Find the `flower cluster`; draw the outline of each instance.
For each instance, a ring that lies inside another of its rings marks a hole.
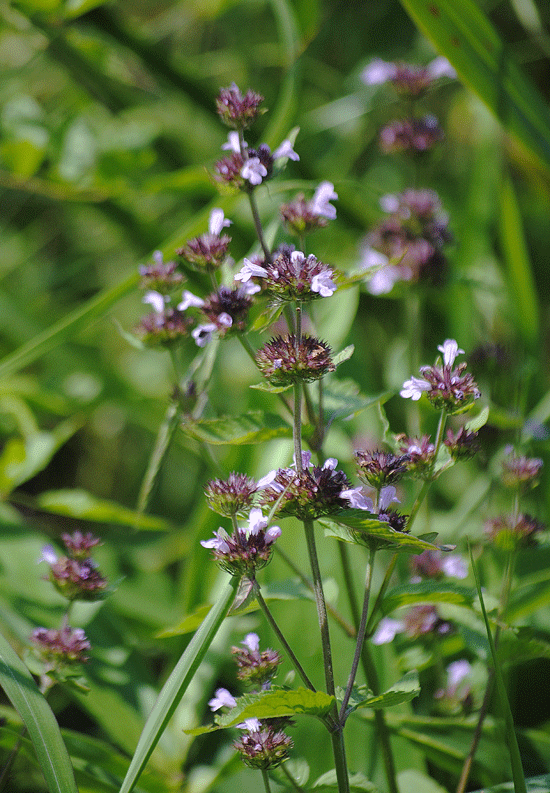
[[[329,219],[336,219],[336,210],[330,202],[337,199],[338,195],[334,190],[334,186],[331,182],[325,181],[319,185],[310,201],[306,201],[303,194],[298,194],[294,200],[280,207],[280,215],[287,229],[292,233],[300,237],[318,228],[326,226]]]
[[[417,583],[424,579],[440,579],[446,576],[458,579],[463,579],[467,577],[468,571],[467,566],[463,558],[457,554],[444,553],[440,551],[433,550],[427,550],[420,554],[411,557],[410,562],[410,567],[412,575],[411,579],[411,583]]]
[[[302,452],[302,470],[298,471],[295,467],[280,469],[271,472],[258,482],[258,490],[262,489],[261,503],[270,507],[276,505],[277,514],[295,516],[302,520],[308,520],[331,514],[350,506],[342,491],[349,490],[350,484],[344,472],[336,470],[337,462],[335,458],[328,458],[321,467],[311,464],[311,452]]]
[[[427,151],[444,138],[443,132],[436,117],[430,113],[423,117],[392,121],[381,129],[379,133],[379,143],[381,151],[386,154],[391,154],[401,152],[410,152],[417,153]]]
[[[260,111],[259,109],[264,99],[261,95],[249,89],[244,97],[236,84],[232,83],[228,88],[222,88],[216,100],[216,105],[217,111],[223,123],[237,130],[245,129],[255,121]]]
[[[231,472],[226,480],[215,479],[208,482],[205,489],[205,493],[208,505],[214,512],[226,517],[232,517],[236,516],[243,517],[252,505],[257,486],[255,480],[244,474]]]
[[[67,550],[67,555],[57,556],[53,547],[49,544],[43,548],[41,557],[39,561],[45,561],[50,567],[48,579],[54,585],[58,592],[70,601],[79,600],[92,601],[103,599],[106,595],[107,581],[100,573],[95,562],[89,555],[89,550],[100,542],[90,534],[83,535],[78,531],[72,535],[64,534],[62,538]]]
[[[354,452],[359,477],[372,487],[378,490],[389,485],[392,485],[399,481],[407,470],[407,465],[410,459],[408,454],[399,455],[399,456],[379,450],[369,451],[363,451],[359,450]]]
[[[292,334],[284,337],[279,336],[272,339],[263,346],[256,354],[256,362],[263,375],[275,386],[286,386],[298,382],[312,382],[319,379],[335,369],[331,359],[331,349],[329,345],[318,339],[308,336],[304,336],[299,340]]]
[[[260,652],[259,645],[259,637],[254,633],[249,633],[242,642],[243,648],[232,647],[232,652],[238,667],[238,679],[244,682],[258,685],[264,689],[269,688],[271,681],[277,672],[277,667],[283,662],[280,654],[269,648]]]
[[[438,350],[443,353],[443,365],[438,365],[421,367],[422,378],[413,377],[404,383],[400,395],[405,398],[410,398],[416,402],[425,392],[432,405],[437,409],[446,411],[450,413],[459,413],[469,408],[475,399],[479,398],[480,394],[472,375],[465,372],[467,364],[463,363],[453,368],[456,357],[465,351],[458,348],[457,341],[448,338],[442,345],[438,346]]]
[[[312,254],[307,256],[301,251],[291,250],[287,248],[278,254],[272,262],[264,262],[260,264],[249,259],[245,258],[243,267],[235,276],[235,280],[245,283],[249,282],[252,278],[261,279],[261,283],[267,292],[279,301],[299,301],[303,302],[322,297],[329,297],[335,292],[337,287],[333,280],[335,273],[332,267],[321,262]]]
[[[487,520],[485,524],[485,534],[495,545],[503,550],[511,551],[536,545],[536,535],[545,529],[545,525],[530,515],[521,513],[519,515],[509,514]]]
[[[399,634],[403,633],[410,639],[417,639],[421,637],[430,636],[440,637],[448,634],[453,630],[450,622],[442,618],[435,606],[426,604],[415,606],[409,610],[401,620],[397,620],[386,617],[379,621],[377,629],[372,638],[373,644],[378,645],[389,643]]]
[[[56,669],[60,666],[79,664],[88,661],[86,653],[91,647],[83,629],[79,628],[74,629],[66,625],[59,629],[47,629],[42,627],[34,629],[31,635],[31,640],[35,645],[45,666],[44,671],[47,673]]]
[[[259,508],[251,508],[249,515],[248,528],[237,527],[231,536],[221,527],[214,535],[213,539],[201,541],[201,545],[212,550],[214,557],[222,569],[235,576],[254,578],[256,570],[265,566],[270,559],[272,551],[272,545],[281,534],[281,529],[277,526],[268,527],[268,521]]]
[[[427,282],[439,285],[445,279],[447,264],[443,249],[452,239],[448,226],[448,218],[442,211],[439,198],[435,192],[428,190],[414,190],[410,189],[401,194],[384,196],[380,202],[381,207],[389,216],[368,234],[364,241],[361,264],[368,277],[367,289],[374,295],[390,293],[397,282]]]
[[[506,487],[518,489],[535,487],[538,483],[539,476],[543,463],[542,459],[538,458],[531,458],[524,456],[518,456],[510,455],[503,460],[502,467],[502,482]]]
[[[361,77],[364,83],[368,85],[378,85],[390,82],[394,88],[401,96],[411,99],[419,98],[441,78],[446,77],[452,79],[456,79],[456,72],[448,61],[442,57],[438,57],[425,67],[399,62],[386,62],[379,58],[373,59],[363,71]]]

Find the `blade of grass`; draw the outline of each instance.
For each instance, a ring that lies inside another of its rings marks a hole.
[[[147,720],[125,778],[119,793],[130,793],[134,787],[168,722],[192,680],[210,645],[227,614],[239,585],[239,579],[233,576],[227,583],[222,593],[193,637],[164,686]]]
[[[485,624],[493,661],[496,687],[504,717],[508,747],[510,756],[515,793],[527,793],[526,784],[511,710],[502,673],[497,655],[496,649],[484,601],[477,569],[471,548],[469,548],[470,558],[483,617]]]
[[[77,789],[72,766],[55,717],[47,701],[39,690],[30,673],[6,639],[0,633],[0,685],[21,717],[34,747],[50,793],[77,793]]]
[[[506,131],[516,138],[539,162],[546,170],[550,170],[550,110],[538,91],[507,52],[506,46],[488,18],[473,0],[432,0],[400,0],[403,6],[417,25],[454,67],[462,80],[489,108],[500,121]]]

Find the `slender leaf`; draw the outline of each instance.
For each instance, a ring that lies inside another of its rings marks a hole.
[[[0,633],[0,685],[22,718],[33,744],[50,793],[77,793],[72,766],[55,717],[49,705],[37,686],[28,670],[4,637]]]
[[[172,715],[192,680],[218,630],[226,616],[239,584],[238,578],[232,577],[227,583],[219,598],[210,611],[199,629],[195,634],[163,688],[148,718],[140,738],[129,768],[119,793],[131,793],[138,779]]]
[[[106,523],[114,525],[130,526],[140,530],[159,531],[166,531],[170,529],[170,523],[163,518],[142,514],[137,511],[124,507],[113,501],[97,498],[82,489],[66,489],[57,491],[48,491],[41,494],[37,497],[36,503],[43,510],[55,514],[96,522]]]
[[[480,97],[502,124],[505,130],[516,138],[542,165],[546,170],[550,170],[550,111],[539,93],[513,60],[498,33],[475,0],[432,0],[401,0],[402,5],[425,35],[432,40],[438,50],[447,57],[465,84]]]
[[[411,670],[399,681],[386,691],[381,694],[376,696],[365,686],[354,687],[349,703],[349,710],[355,710],[361,708],[381,709],[395,706],[410,701],[420,695],[420,686],[417,670]],[[342,689],[337,689],[337,695],[339,699],[344,693]]]

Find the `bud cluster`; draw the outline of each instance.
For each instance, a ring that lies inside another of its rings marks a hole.
[[[99,540],[89,533],[83,536],[80,532],[76,532],[72,535],[65,534],[61,536],[67,550],[67,555],[57,556],[53,547],[49,544],[43,548],[40,561],[45,561],[50,567],[48,578],[60,594],[70,601],[78,600],[91,601],[103,599],[106,595],[107,581],[98,570],[96,562],[89,556],[90,549],[99,544]]]

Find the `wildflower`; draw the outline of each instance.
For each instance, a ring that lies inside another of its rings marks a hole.
[[[139,269],[139,273],[141,277],[141,287],[146,289],[165,294],[171,291],[182,283],[184,279],[184,275],[176,271],[178,265],[176,261],[164,262],[162,251],[155,251],[153,254],[154,264],[150,265],[140,265]]]
[[[333,268],[319,261],[312,254],[306,257],[304,253],[300,251],[285,249],[278,254],[271,263],[264,262],[264,266],[259,266],[246,259],[243,268],[235,275],[236,280],[247,281],[252,277],[261,277],[266,290],[277,299],[283,301],[306,301],[322,297],[330,297],[336,290],[336,285],[332,279],[334,275]]]
[[[303,194],[299,194],[293,201],[280,207],[280,214],[285,224],[290,231],[300,236],[313,230],[327,225],[327,219],[336,219],[336,209],[329,202],[338,198],[338,194],[334,192],[334,185],[327,181],[321,183],[316,190],[313,197],[310,201],[306,201]]]
[[[258,157],[250,157],[246,161],[241,170],[241,176],[252,185],[259,185],[268,174],[268,170]]]
[[[342,490],[339,497],[346,499],[349,503],[349,508],[365,510],[372,513],[374,511],[374,507],[372,499],[364,495],[362,487],[358,487],[354,488],[350,488]]]
[[[298,342],[293,334],[285,337],[277,336],[265,344],[256,354],[256,362],[263,375],[275,386],[283,386],[298,382],[312,382],[321,378],[335,369],[330,356],[331,350],[329,345],[315,338],[306,335]]]
[[[170,299],[169,297],[158,292],[153,290],[148,290],[142,299],[143,303],[151,305],[154,311],[158,314],[163,314],[166,304]]]
[[[248,145],[245,140],[241,141],[240,136],[238,131],[232,130],[228,134],[226,143],[222,144],[221,149],[241,154],[241,144],[244,149],[246,149]]]
[[[435,115],[428,114],[422,118],[416,118],[392,121],[381,129],[379,135],[379,144],[383,153],[387,154],[401,152],[422,153],[427,151],[443,140],[444,134]]]
[[[372,638],[372,643],[378,645],[390,643],[398,633],[405,633],[409,639],[415,639],[429,635],[442,636],[448,634],[452,629],[452,624],[442,618],[434,605],[420,605],[412,608],[407,612],[402,620],[396,620],[386,617],[382,618]]]
[[[224,215],[223,210],[216,208],[211,211],[209,222],[209,231],[189,241],[175,252],[197,269],[210,269],[219,267],[225,259],[231,238],[227,235],[221,233],[222,229],[232,223]]]
[[[453,578],[462,579],[466,578],[468,573],[467,566],[463,558],[456,554],[449,554],[438,551],[427,550],[420,554],[411,557],[409,565],[413,574],[411,582],[416,583],[420,582],[423,578],[439,579],[446,575]]]
[[[142,318],[135,330],[136,334],[148,345],[168,345],[175,342],[188,335],[191,324],[191,320],[184,315],[185,314],[177,309],[166,308],[163,312],[158,312],[154,311]]]
[[[271,557],[271,546],[281,534],[281,529],[277,526],[268,527],[268,520],[263,515],[261,509],[253,508],[249,514],[248,529],[238,527],[231,536],[222,528],[213,534],[215,538],[200,542],[203,547],[212,549],[214,556],[221,568],[233,575],[253,577],[256,570],[265,566]]]
[[[468,679],[472,674],[472,665],[465,659],[460,659],[448,665],[446,673],[447,678],[445,687],[437,690],[434,695],[439,705],[439,709],[449,715],[461,713],[461,711],[467,713],[471,711],[473,704],[473,696],[472,685]]]
[[[409,472],[422,478],[431,474],[435,457],[435,447],[429,435],[424,435],[419,438],[413,437],[408,437],[404,434],[400,434],[396,436],[400,451],[408,457],[407,468]]]
[[[463,350],[459,349],[456,340],[448,339],[437,349],[443,353],[443,365],[425,366],[420,369],[423,378],[412,378],[404,383],[400,395],[417,401],[424,391],[434,407],[439,410],[443,409],[450,413],[464,412],[480,394],[472,375],[464,372],[468,364],[462,363],[453,369],[454,362],[458,354],[463,354]]]
[[[188,290],[184,290],[182,294],[182,300],[177,306],[178,311],[182,312],[186,310],[191,307],[195,307],[199,308],[204,305],[204,300],[201,298],[195,295]]]
[[[358,476],[376,489],[396,483],[403,475],[407,469],[407,463],[409,459],[407,455],[396,456],[392,453],[388,453],[378,450],[372,451],[356,451],[354,454],[358,470]]]
[[[289,752],[293,745],[293,740],[281,730],[276,730],[271,725],[260,724],[257,729],[251,730],[242,735],[240,739],[234,742],[234,746],[241,756],[244,763],[251,768],[266,770],[276,767],[288,758]]]
[[[216,479],[209,481],[205,489],[205,493],[209,508],[221,515],[227,517],[242,516],[244,512],[251,507],[254,494],[257,488],[256,483],[253,479],[243,474],[231,472],[226,480]]]
[[[205,317],[215,324],[221,335],[225,335],[229,330],[236,331],[241,331],[245,329],[249,310],[253,302],[252,297],[243,287],[231,289],[225,286],[220,286],[217,291],[208,296],[202,305],[201,310]]]
[[[456,72],[445,58],[438,57],[425,67],[401,63],[387,62],[380,59],[375,59],[363,70],[361,78],[366,85],[377,85],[391,82],[397,92],[401,95],[411,98],[417,98],[424,94],[433,84],[438,79],[445,76],[452,79],[456,78]]]
[[[39,562],[45,561],[50,567],[48,578],[61,595],[71,601],[77,600],[94,601],[104,598],[107,585],[107,581],[98,571],[96,563],[90,558],[83,558],[82,551],[77,550],[77,558],[62,555],[58,557],[50,544],[43,548]]]
[[[503,470],[502,477],[503,484],[507,487],[514,488],[526,487],[534,487],[538,482],[539,473],[543,463],[542,459],[538,458],[531,458],[523,456],[510,456],[503,460],[502,467]]]
[[[545,529],[544,524],[540,522],[535,518],[527,514],[511,515],[509,514],[488,520],[485,524],[485,535],[494,542],[496,546],[506,551],[511,551],[536,545],[536,535]]]
[[[272,156],[274,160],[283,159],[283,158],[290,159],[294,161],[299,161],[300,157],[293,149],[291,141],[286,138],[273,153]]]
[[[218,328],[217,324],[213,323],[208,323],[204,324],[201,324],[194,328],[191,334],[194,339],[198,347],[205,347],[210,342],[214,333]]]
[[[216,105],[217,111],[223,123],[237,130],[249,127],[255,120],[259,114],[259,108],[264,99],[261,95],[249,89],[244,97],[236,84],[232,83],[228,88],[222,88],[216,100]]]
[[[84,534],[77,530],[72,535],[67,533],[62,534],[61,538],[68,552],[75,558],[85,558],[89,556],[89,552],[92,548],[102,544],[101,540],[94,536],[90,531]]]
[[[293,467],[278,470],[269,474],[258,482],[258,489],[263,489],[262,504],[272,506],[283,496],[276,511],[283,515],[293,515],[302,520],[312,519],[331,514],[349,506],[346,498],[342,496],[342,491],[348,490],[351,484],[343,472],[336,470],[337,461],[330,457],[321,467],[312,465],[310,455],[305,457],[302,471],[298,471]]]
[[[468,431],[465,427],[461,427],[455,435],[450,428],[447,432],[444,443],[447,447],[452,458],[456,461],[470,459],[480,450],[480,444],[478,436],[478,432]]]
[[[88,659],[86,653],[91,647],[83,629],[79,628],[74,629],[66,625],[59,629],[48,629],[41,627],[34,629],[31,635],[31,639],[36,646],[43,660],[47,665],[47,671],[51,671],[60,665],[67,665],[85,663]]]
[[[232,696],[228,690],[224,688],[220,688],[215,691],[215,696],[208,703],[210,709],[214,712],[221,709],[223,707],[234,708],[237,704],[236,699]]]
[[[259,639],[256,633],[249,633],[242,643],[245,648],[232,647],[232,653],[235,657],[238,668],[238,678],[243,681],[260,685],[264,689],[268,688],[272,679],[276,674],[278,665],[283,662],[278,652],[268,648],[260,653],[259,646]]]
[[[241,174],[241,170],[244,164],[244,160],[240,151],[233,151],[229,156],[224,157],[215,163],[214,170],[214,177],[218,182],[234,189],[241,189],[244,185],[244,179]]]

